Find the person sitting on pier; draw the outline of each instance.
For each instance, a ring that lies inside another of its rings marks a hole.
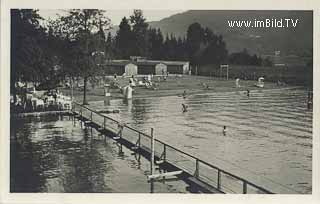
[[[186,104],[182,104],[182,110],[183,112],[187,112],[188,110],[187,111],[188,107]]]

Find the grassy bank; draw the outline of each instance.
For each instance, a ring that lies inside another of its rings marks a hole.
[[[269,67],[265,66],[243,65],[229,65],[229,78],[241,77],[241,79],[256,80],[258,77],[263,76],[265,77],[265,81],[272,82],[276,82],[279,80],[291,85],[295,85],[312,86],[312,78],[313,76],[312,67],[302,66],[271,66]],[[220,70],[219,66],[215,65],[205,65],[198,67],[198,74],[204,76],[213,76],[220,77]],[[222,76],[226,77],[226,69],[223,69]]]
[[[257,82],[256,81],[248,80],[240,80],[241,88],[236,88],[235,84],[235,80],[223,80],[218,78],[199,76],[185,76],[179,77],[173,76],[169,76],[166,81],[162,80],[159,83],[156,78],[153,83],[157,83],[157,87],[155,90],[142,87],[135,87],[133,95],[134,98],[157,97],[166,96],[181,95],[185,90],[188,95],[193,94],[205,93],[220,92],[243,91],[250,90],[283,88],[288,86],[279,86],[275,83],[270,82],[266,82],[264,88],[258,88],[253,85]],[[87,97],[89,101],[96,101],[104,99],[104,88],[96,86],[95,88],[88,86]],[[120,89],[111,89],[111,99],[123,98]],[[74,94],[75,100],[81,102],[83,97],[83,90],[74,89]],[[121,87],[128,85],[128,78],[118,78],[118,82]],[[65,94],[71,95],[71,89],[64,88],[59,90]]]

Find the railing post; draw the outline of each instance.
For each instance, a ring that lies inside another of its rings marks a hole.
[[[103,126],[105,130],[106,127],[106,118],[104,116],[104,121]]]
[[[141,133],[139,131],[138,142],[138,146],[140,150],[141,144]]]
[[[199,161],[200,160],[196,159],[196,166],[195,177],[198,178],[199,176]]]
[[[221,188],[221,172],[219,168],[218,170],[218,176],[217,185],[217,189],[220,190]]]
[[[243,182],[243,194],[247,194],[247,183],[244,179]]]
[[[92,120],[93,112],[91,110],[90,121],[93,122]]]
[[[151,163],[150,162],[151,166],[150,164],[151,171],[151,175],[153,175],[153,171],[154,159],[154,141],[153,128],[151,128],[151,161],[150,159]]]
[[[163,155],[164,153],[163,157],[163,161],[166,162],[166,144],[164,144],[163,151]]]

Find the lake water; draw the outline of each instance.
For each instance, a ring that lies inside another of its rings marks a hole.
[[[252,91],[249,97],[243,92],[213,93],[194,95],[184,98],[176,96],[141,98],[134,99],[130,101],[117,100],[105,101],[90,101],[90,107],[94,109],[120,109],[120,114],[108,114],[108,116],[126,123],[130,126],[145,132],[150,133],[150,127],[154,128],[156,138],[194,155],[208,162],[266,188],[276,193],[312,193],[312,110],[308,110],[306,102],[307,96],[307,91],[303,89],[288,89],[286,90],[274,90]],[[188,104],[188,112],[182,113],[182,103]],[[223,125],[228,129],[226,135],[222,134]]]
[[[45,117],[30,117],[12,120],[10,148],[11,152],[10,157],[10,192],[19,192],[82,193],[90,192],[99,193],[146,193],[151,192],[151,183],[147,183],[147,175],[149,175],[149,162],[139,155],[132,155],[132,151],[118,145],[112,140],[104,137],[93,129],[89,128],[85,129],[81,128],[78,121],[74,123],[66,116],[61,118],[57,116],[47,116]],[[187,184],[180,180],[163,183],[156,181],[153,185],[153,192],[158,193],[183,193],[187,192]]]

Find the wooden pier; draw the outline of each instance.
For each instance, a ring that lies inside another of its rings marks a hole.
[[[164,180],[174,177],[182,180],[189,184],[191,192],[214,193],[230,193],[247,194],[251,193],[258,194],[273,194],[272,192],[247,180],[235,175],[205,161],[157,139],[153,139],[153,129],[150,135],[142,132],[119,122],[107,116],[80,104],[74,103],[72,107],[71,113],[74,119],[80,120],[85,126],[94,128],[106,137],[109,137],[113,139],[121,145],[123,145],[129,149],[135,154],[139,154],[152,162],[151,163],[150,175],[148,176],[148,180],[157,181],[158,178]],[[159,168],[159,174],[153,174],[154,165]],[[119,127],[122,127],[121,131],[119,131]],[[151,150],[153,146],[154,151]]]

